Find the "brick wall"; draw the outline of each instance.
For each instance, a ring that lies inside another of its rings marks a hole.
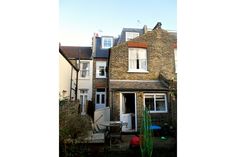
[[[128,47],[131,46],[137,45],[136,43],[129,44],[126,42],[114,47],[111,49],[109,65],[109,79],[116,80],[157,80],[160,73],[167,79],[171,79],[175,76],[174,67],[174,54],[173,41],[169,35],[167,31],[161,29],[157,29],[152,31],[138,37],[131,41],[142,43],[137,46],[147,46],[147,67],[148,73],[131,73],[127,72],[128,70]],[[161,125],[165,123],[173,123],[173,116],[175,115],[173,109],[175,109],[172,102],[169,98],[169,94],[167,91],[168,101],[168,113],[162,113],[154,114],[156,113],[151,114],[153,123],[156,123]],[[115,91],[115,92],[110,89],[110,103],[113,104],[112,114],[114,115],[113,120],[118,120],[120,116],[120,92]],[[145,91],[136,90],[136,103],[138,128],[140,128],[143,108],[143,95]],[[122,89],[119,90],[122,91]]]
[[[109,72],[110,79],[116,79],[143,80],[147,80],[151,79],[155,80],[158,78],[160,71],[164,74],[167,79],[171,79],[174,75],[174,53],[173,42],[167,31],[161,29],[157,29],[140,36],[132,40],[133,41],[146,43],[147,45],[147,69],[150,73],[128,73],[128,46],[127,42],[121,44],[112,48],[111,51],[110,55]]]

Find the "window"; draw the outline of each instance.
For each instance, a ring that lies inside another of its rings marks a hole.
[[[80,67],[80,75],[78,75],[82,78],[87,78],[89,75],[89,62],[81,62]]]
[[[104,61],[97,61],[96,64],[96,78],[106,78],[106,62]]]
[[[102,37],[102,48],[105,49],[109,48],[113,46],[113,38],[111,37]]]
[[[129,48],[129,72],[147,72],[147,56],[146,49],[142,48]]]
[[[128,41],[135,38],[139,36],[139,33],[137,32],[126,32],[126,41]]]
[[[81,114],[85,114],[86,102],[87,104],[88,96],[88,89],[80,89],[80,100],[81,110]]]
[[[105,88],[99,88],[98,90],[97,88],[96,95],[96,101],[95,99],[96,105],[96,109],[103,108],[105,107],[105,103],[106,97]]]
[[[151,113],[166,113],[167,111],[167,101],[166,94],[162,93],[157,93],[159,94],[144,94],[144,106],[145,106],[149,109]]]

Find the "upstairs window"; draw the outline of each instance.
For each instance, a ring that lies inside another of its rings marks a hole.
[[[142,48],[129,48],[129,68],[128,72],[147,72],[147,53],[146,49]]]
[[[96,64],[96,78],[106,78],[106,62],[104,61],[97,61]]]
[[[87,78],[89,75],[89,62],[81,62],[80,67],[80,77],[83,78]]]
[[[126,41],[128,41],[135,38],[139,36],[139,33],[137,32],[126,32]]]
[[[113,38],[111,37],[102,37],[102,48],[104,49],[111,48],[113,45]]]

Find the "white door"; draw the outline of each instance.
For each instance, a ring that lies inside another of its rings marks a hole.
[[[80,90],[80,102],[81,110],[81,114],[85,114],[86,113],[85,110],[86,105],[88,98],[88,90]]]
[[[103,108],[105,108],[105,100],[106,100],[105,96],[105,92],[96,92],[96,109]]]

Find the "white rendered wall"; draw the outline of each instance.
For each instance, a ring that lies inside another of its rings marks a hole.
[[[66,92],[64,96],[68,96],[69,98],[70,94],[70,90],[71,76],[71,71],[72,67],[64,57],[59,53],[59,91],[61,95],[63,90],[67,91]],[[77,79],[76,78],[76,72],[73,68],[73,80]],[[72,95],[72,97],[75,97],[75,95]]]
[[[88,100],[92,100],[92,84],[93,68],[93,61],[91,60],[82,60],[79,62],[87,61],[85,62],[89,62],[89,76],[86,78],[81,78],[79,73],[78,82],[78,93],[80,93],[80,89],[88,89]]]

